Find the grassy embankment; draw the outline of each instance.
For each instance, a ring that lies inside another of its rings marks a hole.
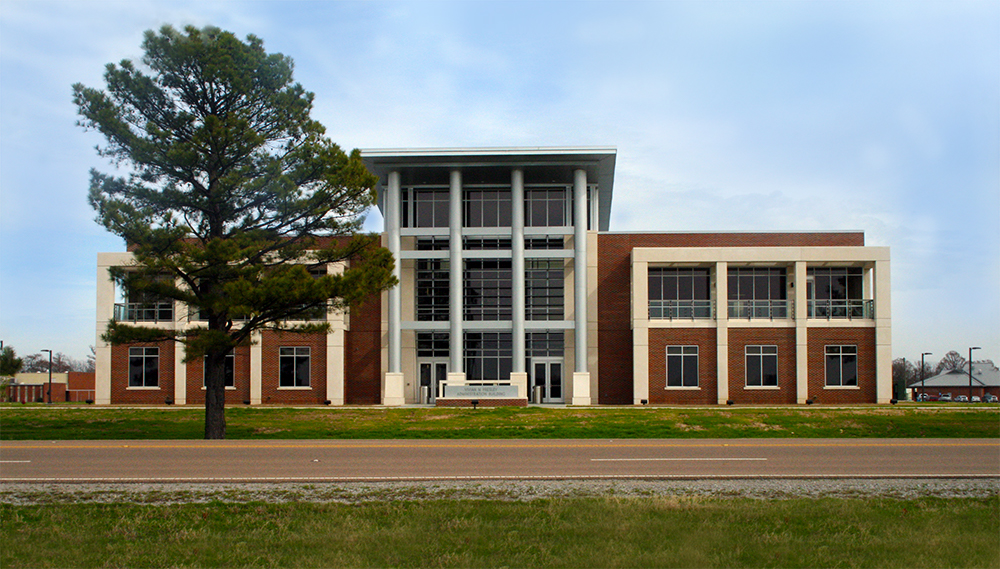
[[[1000,499],[795,499],[771,501],[682,497],[636,498],[555,498],[528,502],[457,500],[372,502],[352,505],[331,503],[274,504],[264,503],[224,503],[167,505],[87,504],[1,505],[0,566],[11,569],[22,567],[645,567],[876,567],[912,569],[924,567],[1000,567]]]
[[[424,408],[307,408],[303,409],[230,407],[227,411],[227,437],[231,439],[384,439],[570,438],[837,438],[870,437],[899,438],[1000,438],[1000,406],[952,406],[928,407],[912,406],[839,408],[807,407],[767,408],[514,408],[466,409]],[[101,408],[74,406],[42,406],[0,405],[0,440],[202,439],[204,410],[197,408]]]

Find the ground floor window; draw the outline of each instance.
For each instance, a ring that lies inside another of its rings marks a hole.
[[[475,381],[508,381],[512,370],[513,350],[511,333],[466,332],[465,337],[465,346],[464,363],[467,379]]]
[[[154,347],[131,347],[129,350],[129,387],[158,387],[158,348]]]
[[[235,388],[235,356],[233,352],[231,352],[226,355],[224,363],[224,384],[226,388]],[[207,360],[203,360],[203,388],[208,374],[207,367]]]
[[[698,387],[698,346],[666,346],[666,387]]]
[[[825,349],[826,386],[858,386],[857,351],[857,345],[827,345]]]
[[[432,358],[434,357],[445,358],[449,357],[450,351],[450,337],[448,332],[417,332],[417,356]]]
[[[745,347],[746,369],[746,385],[750,387],[777,387],[778,383],[777,364],[777,346],[771,345],[749,345]]]
[[[281,347],[279,350],[279,387],[309,387],[310,383],[310,347]]]

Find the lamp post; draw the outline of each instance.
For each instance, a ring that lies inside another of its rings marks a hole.
[[[933,354],[930,352],[926,352],[921,354],[921,364],[920,373],[921,387],[925,393],[927,387],[924,385],[925,375],[925,356]]]
[[[969,347],[969,356],[968,360],[969,368],[968,372],[969,376],[969,391],[968,396],[971,402],[972,396],[973,374],[973,350],[981,349],[981,347]]]
[[[51,391],[52,379],[52,350],[48,349],[44,349],[40,352],[47,352],[49,355],[48,378],[48,388],[47,390],[48,404],[52,403]]]

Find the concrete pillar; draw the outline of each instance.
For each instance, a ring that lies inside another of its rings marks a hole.
[[[717,402],[721,405],[725,404],[730,398],[729,388],[728,309],[728,262],[716,262],[715,271],[715,308],[717,332]]]
[[[463,260],[462,215],[463,192],[462,187],[462,172],[456,169],[450,172],[449,215],[450,239],[449,245],[450,253],[449,293],[450,303],[450,356],[449,381],[454,377],[455,381],[464,380],[463,299]]]
[[[797,261],[794,266],[794,276],[793,280],[794,288],[794,314],[796,330],[796,399],[799,404],[805,404],[809,397],[808,386],[808,331],[807,322],[808,314],[807,277],[807,263],[803,261]]]
[[[638,262],[633,259],[632,264],[632,306],[633,354],[633,401],[635,405],[640,405],[642,400],[649,400],[649,335],[648,262]]]
[[[587,318],[587,180],[586,171],[578,168],[574,173],[574,266],[574,300],[575,322],[575,373],[586,373],[588,369],[587,337],[588,333]]]
[[[250,352],[250,397],[251,405],[258,405],[262,403],[262,335],[260,331],[252,333]]]
[[[875,265],[874,286],[874,305],[876,328],[876,390],[878,403],[888,403],[893,397],[892,374],[891,326],[890,279],[890,262],[886,253],[885,259],[876,261]]]
[[[526,353],[525,336],[525,307],[526,301],[524,231],[524,178],[522,169],[516,168],[512,171],[512,322],[513,355],[512,370],[515,374],[525,372],[525,357]]]
[[[401,190],[400,175],[398,171],[393,171],[388,173],[388,181],[385,197],[385,228],[388,240],[388,248],[394,257],[393,275],[401,281],[400,235],[401,217],[400,198]],[[388,331],[389,335],[388,366],[388,373],[401,373],[401,288],[399,284],[388,291]]]

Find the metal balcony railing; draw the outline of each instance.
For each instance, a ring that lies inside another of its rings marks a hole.
[[[730,300],[728,303],[728,316],[732,319],[790,319],[794,317],[793,306],[793,301],[789,300]]]
[[[809,300],[807,309],[809,318],[826,319],[875,319],[874,300],[851,299],[853,300]]]
[[[153,303],[116,303],[114,306],[114,319],[120,322],[168,322],[173,321],[173,301],[164,301]]]
[[[714,305],[712,300],[651,300],[649,308],[649,319],[662,319],[671,320],[680,319],[684,320],[699,319],[710,319],[714,318]]]

